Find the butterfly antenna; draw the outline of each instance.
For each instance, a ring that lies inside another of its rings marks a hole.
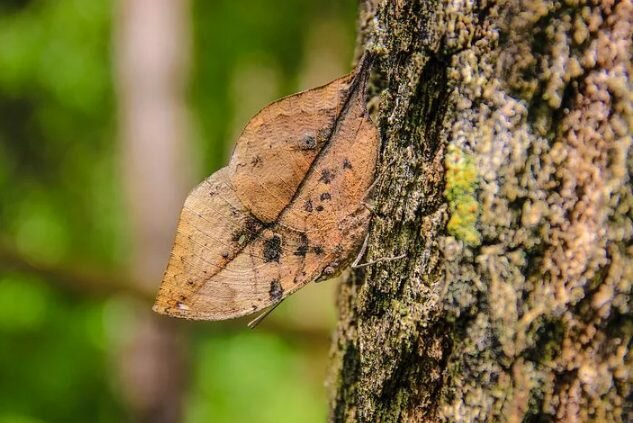
[[[270,314],[274,310],[283,302],[283,299],[271,307],[249,322],[247,326],[251,329],[253,329]]]

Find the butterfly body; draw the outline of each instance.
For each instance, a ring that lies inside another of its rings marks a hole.
[[[378,132],[366,113],[364,98],[364,75],[356,72],[324,86],[282,99],[266,107],[249,122],[239,139],[229,165],[213,174],[191,192],[183,208],[172,253],[153,309],[157,312],[181,318],[211,320],[229,319],[253,313],[273,305],[310,282],[326,279],[339,272],[353,257],[363,240],[369,225],[370,213],[362,204],[366,192],[372,182],[378,153]]]

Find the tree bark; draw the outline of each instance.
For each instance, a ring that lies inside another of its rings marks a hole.
[[[407,253],[407,259],[378,262],[354,272],[339,288],[340,317],[332,349],[330,420],[343,421],[633,421],[633,363],[632,346],[633,212],[631,134],[633,126],[632,47],[632,1],[556,2],[538,0],[484,1],[375,0],[362,2],[359,20],[359,50],[376,54],[367,100],[382,137],[382,156],[373,197],[374,216],[364,262]]]

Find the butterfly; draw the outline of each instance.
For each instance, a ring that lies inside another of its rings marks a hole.
[[[206,179],[189,194],[182,210],[171,255],[153,308],[156,312],[179,318],[203,320],[224,320],[251,314],[278,304],[286,297],[311,282],[331,278],[349,264],[365,238],[370,220],[370,212],[363,204],[364,196],[372,184],[379,151],[379,133],[367,114],[364,95],[368,71],[367,61],[362,61],[357,70],[326,85],[283,98],[268,105],[250,120],[238,139],[229,164]]]

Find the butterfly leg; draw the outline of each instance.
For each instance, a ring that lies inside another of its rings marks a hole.
[[[378,213],[374,206],[364,201],[362,203],[361,201],[361,206],[367,210],[373,215],[378,215]]]
[[[363,202],[367,201],[367,200],[371,193],[378,183],[382,176],[382,174],[377,176],[369,187],[368,187],[363,196]]]
[[[395,261],[400,260],[406,258],[406,253],[396,256],[379,258],[365,263],[359,264],[354,265],[356,266],[352,266],[353,269],[356,269],[369,266],[372,265],[383,262]]]
[[[369,187],[365,192],[361,201],[361,205],[369,211],[372,215],[376,215],[378,213],[377,212],[373,205],[369,203],[370,198],[369,200],[370,195],[376,186],[382,175],[378,175],[380,176],[377,176]]]
[[[351,267],[353,269],[357,268],[358,265],[360,261],[364,255],[366,251],[369,237],[369,234],[366,234],[361,249],[360,249],[358,254],[354,261],[352,262]]]
[[[369,211],[373,215],[379,215],[379,213],[371,203],[370,205],[371,194],[378,184],[380,180],[384,177],[386,173],[385,170],[391,165],[387,165],[382,171],[380,171],[371,184],[365,192],[363,196],[361,201],[361,205]]]
[[[359,263],[366,251],[369,237],[368,233],[365,238],[362,246],[355,260],[351,265],[351,269],[356,269],[366,267],[377,263],[384,262],[399,260],[406,258],[406,254],[402,254],[398,256],[392,257],[384,257],[373,260],[363,263]]]

